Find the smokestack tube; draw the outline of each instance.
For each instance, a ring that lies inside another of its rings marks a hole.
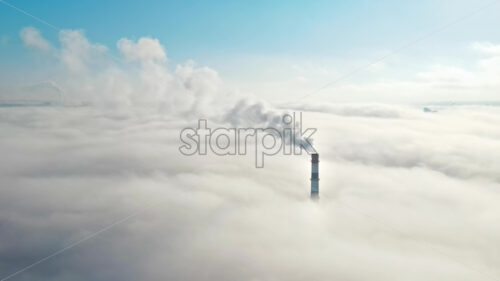
[[[319,197],[319,154],[315,153],[314,152],[311,156],[312,169],[311,170],[311,199],[318,199]]]

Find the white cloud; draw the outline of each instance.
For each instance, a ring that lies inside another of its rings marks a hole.
[[[79,71],[86,70],[89,64],[90,63],[99,58],[99,56],[106,52],[107,48],[105,46],[98,44],[91,44],[85,36],[83,30],[63,30],[59,32],[59,37],[62,47],[60,52],[61,54],[61,60],[70,71]]]
[[[50,50],[51,46],[49,42],[45,39],[44,39],[40,33],[36,28],[30,27],[24,27],[20,32],[20,36],[25,46],[34,49],[43,51],[47,51]]]
[[[122,62],[110,54],[105,46],[89,41],[82,30],[62,30],[59,35],[61,45],[60,49],[54,49],[55,56],[49,56],[57,60],[51,68],[44,71],[54,73],[52,81],[65,89],[63,98],[66,104],[90,104],[104,106],[134,106],[180,114],[200,113],[208,110],[209,106],[214,103],[218,95],[226,91],[217,72],[208,67],[200,67],[191,61],[176,67],[174,71],[170,71],[165,64],[166,56],[164,49],[157,39],[147,38],[141,38],[136,42],[123,38],[118,41],[117,45],[120,51],[128,62],[140,62],[139,66]],[[36,95],[33,91],[17,93],[19,98]],[[36,84],[40,81],[33,81],[32,84]]]
[[[480,53],[487,55],[487,57],[477,60],[474,68],[468,69],[463,67],[440,65],[434,65],[430,70],[418,74],[418,77],[422,78],[425,82],[429,82],[432,87],[457,89],[460,95],[460,88],[467,91],[474,90],[474,95],[469,97],[469,100],[478,100],[485,99],[478,96],[498,91],[500,88],[500,80],[497,79],[500,74],[500,45],[495,45],[491,43],[473,43],[473,49]]]
[[[500,56],[500,45],[494,44],[490,42],[476,42],[472,44],[472,48],[477,51],[484,54],[491,55]]]
[[[250,58],[236,60],[226,72],[221,72],[224,77],[230,77],[236,81],[235,85],[247,92],[254,93],[256,97],[265,97],[279,103],[296,101],[308,94],[307,100],[320,100],[328,102],[421,103],[437,101],[461,101],[498,100],[500,67],[499,45],[494,43],[473,43],[471,48],[456,51],[470,52],[455,58],[452,63],[449,56],[440,57],[436,55],[421,57],[416,53],[409,54],[403,53],[388,57],[381,63],[359,70],[385,54],[365,54],[359,58],[339,57],[327,58],[323,57],[295,58],[277,56],[273,59]],[[286,71],[288,65],[293,65],[290,71]]]
[[[421,103],[441,101],[454,101],[459,102],[470,101],[491,101],[498,100],[498,92],[500,88],[500,55],[495,51],[498,46],[491,44],[476,44],[475,50],[486,56],[478,58],[467,66],[437,63],[432,65],[426,65],[424,69],[405,78],[395,78],[398,74],[373,79],[369,81],[358,81],[354,82],[349,79],[332,85],[309,97],[308,100],[320,99],[328,101],[348,102],[403,103]]]
[[[139,39],[136,43],[131,40],[124,38],[120,39],[117,43],[118,48],[125,58],[129,61],[138,61],[143,63],[150,62],[166,62],[166,54],[162,46],[157,39],[144,37]]]
[[[465,87],[472,87],[477,86],[475,82],[476,74],[459,67],[440,65],[434,65],[428,70],[424,72],[417,74],[417,76],[425,81],[425,82],[430,83],[434,86],[439,87],[450,87],[454,88]]]

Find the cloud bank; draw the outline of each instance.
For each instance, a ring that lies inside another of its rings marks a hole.
[[[146,210],[137,216],[90,240],[16,277],[20,280],[110,280],[162,280],[169,279],[192,280],[330,280],[334,279],[353,280],[491,280],[488,276],[500,276],[497,266],[499,259],[494,246],[499,244],[498,214],[500,154],[498,122],[500,111],[497,107],[442,107],[435,113],[426,113],[418,108],[398,107],[403,116],[380,118],[376,116],[305,112],[305,123],[318,126],[317,147],[320,152],[321,199],[317,204],[308,200],[310,159],[306,156],[279,156],[267,158],[265,169],[254,169],[251,157],[183,156],[178,151],[178,131],[190,121],[166,118],[164,114],[141,114],[104,111],[100,108],[84,107],[2,108],[0,112],[2,131],[0,171],[2,179],[0,210],[2,251],[0,270],[6,275],[138,210]],[[361,112],[378,105],[364,105],[359,108]],[[349,112],[355,110],[355,105],[347,105]]]

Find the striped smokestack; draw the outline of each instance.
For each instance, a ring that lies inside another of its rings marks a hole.
[[[315,153],[314,152],[311,156],[312,169],[311,172],[311,199],[318,199],[319,197],[319,154]]]

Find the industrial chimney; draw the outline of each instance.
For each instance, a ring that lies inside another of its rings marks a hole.
[[[311,156],[312,169],[311,172],[311,199],[319,199],[319,154],[315,153],[314,152]]]

